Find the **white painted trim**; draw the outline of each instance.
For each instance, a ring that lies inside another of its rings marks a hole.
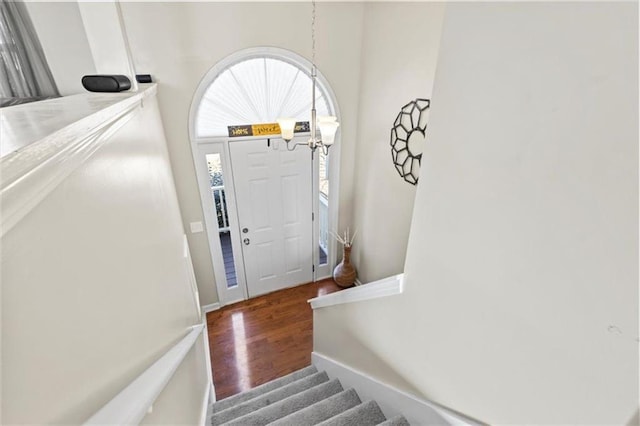
[[[209,403],[211,388],[212,387],[208,386],[207,387],[204,394],[203,399],[201,406],[201,411],[200,418],[198,424],[202,426],[204,426],[207,422],[209,411],[210,403]]]
[[[413,425],[441,425],[464,426],[478,426],[484,424],[434,402],[423,399],[385,383],[361,371],[355,369],[329,357],[316,352],[312,352],[312,364],[316,366],[319,371],[325,371],[331,379],[338,378],[345,389],[354,388],[362,400],[375,400],[387,418],[391,418],[401,414]]]
[[[248,294],[247,290],[244,266],[244,261],[242,256],[239,229],[238,230],[235,197],[235,189],[233,181],[233,172],[229,155],[228,140],[219,142],[196,145],[192,144],[194,165],[196,172],[204,220],[210,251],[210,256],[214,271],[216,291],[221,306],[247,299]],[[226,274],[213,195],[210,190],[209,174],[204,160],[208,154],[219,154],[225,179],[225,191],[227,203],[227,207],[237,283],[236,287],[229,288],[227,285]]]
[[[237,200],[235,188],[235,177],[230,150],[230,140],[227,139],[222,146],[223,150],[222,164],[226,171],[225,192],[230,231],[236,276],[237,287],[238,291],[232,291],[226,285],[226,270],[222,269],[225,276],[225,289],[228,293],[229,297],[224,301],[223,305],[239,301],[248,299],[249,295],[244,258],[243,254],[237,204]],[[221,259],[224,264],[223,255]],[[203,146],[199,147],[202,151]],[[217,227],[217,218],[215,221]]]
[[[190,327],[190,332],[179,342],[170,349],[158,360],[140,375],[88,420],[83,424],[88,425],[118,425],[139,424],[145,416],[157,397],[163,390],[194,344],[205,327],[204,323]]]
[[[202,334],[204,355],[205,359],[205,365],[208,384],[208,389],[209,394],[208,396],[209,404],[213,403],[216,399],[215,390],[215,386],[213,380],[212,366],[211,361],[209,341],[208,325],[207,324],[206,315],[205,313],[203,322],[204,330]]]
[[[327,279],[332,278],[332,273],[327,273],[329,274],[319,276],[316,278],[316,282],[319,281],[321,281]]]
[[[312,281],[317,281],[317,277],[325,273],[326,268],[323,264],[323,272],[320,268],[319,255],[319,239],[320,231],[319,226],[320,222],[319,199],[319,153],[312,153],[311,170],[311,206],[313,217],[312,223],[311,252],[313,263]]]
[[[131,82],[131,91],[136,92],[139,90],[139,87],[136,76],[135,66],[132,54],[128,37],[121,7],[121,0],[116,0],[115,5],[118,18],[119,25],[127,58]]]
[[[189,283],[191,287],[195,309],[197,314],[200,321],[203,321],[203,317],[205,315],[200,308],[200,300],[195,273],[193,266],[189,248],[188,241],[186,234],[183,234],[183,256],[185,263],[185,267],[187,274]],[[206,323],[206,317],[205,320]]]
[[[341,304],[350,303],[373,299],[383,297],[401,294],[403,290],[404,274],[399,274],[394,276],[390,277],[364,285],[354,287],[314,298],[308,301],[313,309],[321,308]]]
[[[226,278],[219,234],[219,230],[216,218],[215,205],[211,192],[208,174],[205,164],[204,157],[208,152],[203,152],[199,149],[193,151],[193,158],[203,214],[203,220],[205,224],[205,229],[209,245],[210,256],[213,268],[215,281],[216,293],[221,304],[226,304]],[[216,143],[215,150],[211,150],[211,154],[218,153],[222,157],[223,148]],[[223,171],[226,176],[226,171],[223,164]]]
[[[218,310],[221,306],[220,303],[216,303],[218,302],[206,305],[205,305],[201,307],[202,313],[204,315],[206,315],[206,313]]]
[[[54,190],[58,185],[92,156],[109,138],[113,134],[129,120],[138,106],[142,105],[143,99],[156,93],[156,85],[152,85],[142,92],[134,93],[127,97],[115,96],[112,104],[56,131],[12,153],[0,158],[0,168],[3,172],[0,184],[0,235],[4,235]],[[8,112],[6,120],[11,120]],[[60,107],[64,109],[64,102]]]
[[[342,151],[342,146],[341,129],[339,128],[336,137],[336,143],[331,147],[329,155],[329,173],[328,222],[328,229],[336,232],[339,230],[340,192],[341,155]],[[338,262],[338,241],[334,238],[329,238],[328,247],[329,251],[327,260],[328,274],[332,275],[334,269]],[[336,102],[335,108],[338,112],[338,106],[332,91],[331,93],[331,100]],[[336,116],[340,117],[337,111]]]

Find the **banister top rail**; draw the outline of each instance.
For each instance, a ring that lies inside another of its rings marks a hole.
[[[356,302],[400,294],[403,292],[404,280],[404,274],[398,274],[380,280],[321,296],[308,300],[312,308],[315,309],[335,305]]]
[[[133,381],[87,421],[84,425],[122,425],[139,424],[147,413],[149,409],[167,384],[194,344],[196,340],[204,328],[204,324],[199,324],[192,327],[190,332],[179,342],[169,350],[159,359]]]
[[[116,93],[85,93],[7,107],[0,109],[0,138],[2,142],[0,149],[0,158],[17,153],[35,143],[42,145],[43,141],[54,148],[63,144],[67,140],[76,138],[84,135],[92,129],[125,109],[133,103],[139,103],[147,97],[155,95],[157,88],[156,84],[142,85],[137,93],[129,91]],[[34,147],[29,154],[39,159],[39,154],[48,154],[49,152],[41,147]]]

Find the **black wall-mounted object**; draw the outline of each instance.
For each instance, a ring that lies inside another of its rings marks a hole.
[[[140,83],[152,83],[152,80],[151,75],[147,74],[137,74],[136,77],[137,82]]]
[[[430,106],[430,99],[417,98],[403,106],[400,112],[397,116],[392,127],[390,140],[392,159],[395,167],[399,174],[405,181],[414,185],[418,183],[422,152],[413,152],[409,142],[412,134],[417,131],[422,137],[426,137],[427,119],[427,111]]]
[[[82,84],[85,89],[92,92],[119,92],[131,89],[131,82],[128,77],[121,75],[87,75],[82,77]]]

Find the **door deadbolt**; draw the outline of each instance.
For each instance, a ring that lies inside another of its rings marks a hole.
[[[249,245],[250,244],[250,240],[249,238],[245,238],[243,241],[245,245]]]
[[[248,229],[248,228],[244,228],[243,227],[242,232],[246,234],[246,232],[247,234],[249,230]]]

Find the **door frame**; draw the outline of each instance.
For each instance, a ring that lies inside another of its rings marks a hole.
[[[214,272],[218,302],[221,306],[249,299],[242,250],[234,181],[234,175],[229,150],[229,144],[252,140],[261,140],[272,139],[272,143],[278,143],[284,148],[285,142],[278,137],[277,138],[258,137],[234,137],[232,142],[226,137],[198,138],[192,150],[205,226]],[[209,173],[204,160],[207,154],[220,154],[224,180],[226,204],[238,286],[230,289],[227,286],[226,274],[213,195],[210,190]],[[314,269],[313,280],[316,281],[330,277],[337,261],[337,243],[334,238],[329,240],[329,252],[326,264],[320,266],[318,253],[319,239],[319,162],[317,152],[313,159],[312,173],[312,206],[315,217],[312,232],[312,254],[314,261]],[[337,222],[338,208],[338,181],[338,174],[333,166],[335,160],[332,153],[330,157],[329,204],[329,227]],[[298,135],[305,138],[309,137],[309,133]],[[304,146],[296,149],[309,149]],[[337,147],[334,143],[332,150]]]
[[[200,153],[200,146],[219,145],[224,153],[223,160],[223,169],[226,175],[233,176],[229,153],[229,140],[228,136],[208,137],[197,136],[195,128],[197,113],[204,95],[209,87],[221,73],[234,64],[248,58],[268,56],[284,60],[306,70],[311,69],[311,62],[299,55],[286,49],[271,47],[255,47],[241,50],[230,55],[218,62],[204,75],[197,88],[192,100],[189,113],[188,129],[192,155],[195,167],[204,219],[216,283],[216,289],[220,306],[247,299],[248,295],[244,273],[244,262],[242,262],[243,288],[243,299],[237,299],[238,294],[227,294],[225,271],[218,230],[213,201],[208,184],[208,174]],[[330,277],[337,262],[337,241],[333,238],[329,238],[329,251],[326,264],[320,267],[318,254],[319,234],[319,184],[318,155],[314,155],[313,167],[312,191],[316,195],[312,197],[315,217],[313,232],[314,281]],[[339,200],[341,153],[341,129],[338,129],[335,142],[330,151],[329,164],[330,169],[328,222],[329,230],[337,231],[339,220]],[[317,81],[324,91],[333,114],[342,123],[341,115],[336,96],[324,75],[317,69]],[[225,191],[226,197],[233,196],[233,202],[226,203],[229,208],[233,204],[233,214],[228,211],[229,216],[234,216],[235,228],[231,233],[234,250],[234,260],[238,258],[235,253],[236,248],[241,250],[235,198],[235,191]],[[234,137],[233,142],[246,139],[266,139],[264,135],[259,137]],[[281,144],[285,143],[280,137],[271,137]],[[310,133],[299,135],[308,137]],[[236,262],[236,275],[239,267]],[[308,149],[303,146],[296,149]],[[236,233],[238,238],[233,240]],[[207,186],[203,186],[203,179]]]

